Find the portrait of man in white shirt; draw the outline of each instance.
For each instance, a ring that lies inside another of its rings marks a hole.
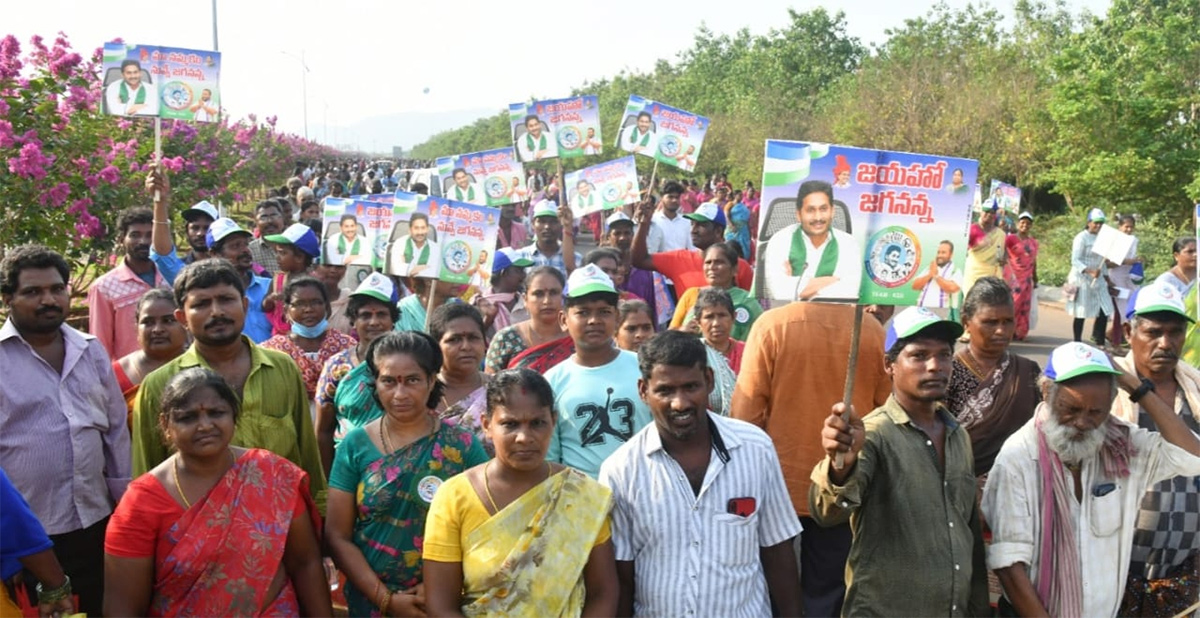
[[[467,173],[465,169],[460,167],[453,170],[452,175],[453,183],[446,193],[446,197],[452,200],[480,205],[486,205],[487,201],[487,197],[482,188],[478,183],[472,181],[471,175]]]
[[[764,252],[766,263],[764,297],[778,300],[826,300],[849,301],[858,299],[863,267],[863,255],[856,240],[849,234],[834,228],[833,187],[826,181],[812,180],[799,185],[797,201],[797,223],[787,226],[771,237]]]
[[[109,114],[136,116],[157,116],[159,107],[158,94],[156,88],[151,84],[143,81],[142,69],[138,60],[132,59],[126,59],[120,64],[122,79],[111,83],[105,89],[105,101]]]
[[[556,139],[545,130],[545,126],[536,114],[530,114],[525,118],[524,125],[526,129],[526,133],[515,139],[519,159],[523,162],[530,162],[558,156]]]
[[[657,147],[657,139],[650,112],[642,111],[637,116],[636,122],[622,130],[619,143],[622,150],[638,154],[653,156]]]

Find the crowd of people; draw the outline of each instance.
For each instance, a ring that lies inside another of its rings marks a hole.
[[[765,310],[750,292],[761,196],[750,181],[736,191],[724,177],[657,183],[635,206],[582,218],[557,201],[559,178],[533,170],[528,202],[501,208],[491,276],[480,289],[425,278],[359,273],[321,255],[321,199],[400,188],[423,191],[407,172],[427,162],[304,164],[278,193],[255,204],[249,229],[203,200],[175,213],[171,181],[155,167],[145,181],[153,205],[121,212],[113,231],[119,260],[87,290],[88,333],[70,326],[72,268],[62,256],[38,244],[8,248],[0,264],[0,292],[7,315],[0,336],[0,615],[331,615],[341,605],[350,616],[543,615],[795,616],[938,615],[1171,616],[1194,607],[1200,592],[1200,373],[1181,358],[1196,295],[1195,238],[1175,243],[1175,266],[1142,288],[1137,243],[1120,265],[1090,253],[1105,213],[1094,209],[1074,243],[1067,301],[1076,340],[1056,348],[1042,365],[1009,349],[1030,334],[1036,308],[1038,245],[1028,212],[1007,233],[989,208],[971,228],[963,273],[952,266],[953,244],[944,242],[921,282],[921,307],[869,307],[852,356],[854,306],[799,301]],[[833,201],[828,183],[805,183],[796,210],[813,199]],[[1093,346],[1080,341],[1086,319],[1094,319]],[[843,386],[852,371],[855,387],[843,404]],[[1135,219],[1121,218],[1121,231],[1135,233]]]

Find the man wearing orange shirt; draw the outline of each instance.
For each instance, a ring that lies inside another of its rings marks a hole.
[[[681,295],[691,287],[704,287],[708,285],[703,273],[703,253],[712,245],[724,239],[725,215],[716,204],[711,202],[699,205],[695,212],[683,216],[692,222],[691,240],[695,249],[686,249],[650,254],[647,245],[650,224],[654,211],[654,201],[648,198],[639,205],[638,216],[638,228],[633,242],[631,259],[634,267],[658,272],[672,281],[676,295]],[[751,288],[753,273],[751,267],[745,260],[739,259],[736,280],[737,287],[747,290]]]

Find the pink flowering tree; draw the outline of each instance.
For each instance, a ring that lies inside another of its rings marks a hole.
[[[12,35],[0,39],[0,175],[0,250],[26,242],[41,242],[83,265],[106,264],[116,241],[107,234],[119,211],[132,206],[151,205],[143,190],[146,168],[153,160],[154,136],[153,119],[124,119],[99,114],[101,49],[85,58],[73,50],[62,33],[48,46],[40,35],[32,38],[26,51]],[[163,165],[170,171],[175,205],[186,205],[202,199],[232,205],[261,186],[281,186],[297,161],[338,157],[334,150],[275,130],[273,117],[260,124],[252,114],[246,119],[231,121],[224,115],[219,123],[164,122],[162,126]]]

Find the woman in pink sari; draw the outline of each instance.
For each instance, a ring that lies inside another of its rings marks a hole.
[[[331,596],[321,560],[319,539],[320,519],[309,492],[307,474],[288,461],[265,450],[230,447],[239,408],[238,398],[221,376],[204,368],[190,368],[172,377],[162,395],[160,426],[177,453],[132,483],[113,514],[106,532],[104,615],[114,616],[331,616]]]
[[[1016,326],[1013,338],[1020,341],[1026,338],[1030,329],[1030,319],[1032,307],[1036,301],[1035,290],[1037,282],[1037,257],[1039,246],[1038,242],[1031,234],[1033,218],[1029,212],[1022,212],[1019,216],[1016,234],[1008,234],[1005,244],[1007,256],[1005,271],[1005,278],[1012,291],[1015,313]]]

